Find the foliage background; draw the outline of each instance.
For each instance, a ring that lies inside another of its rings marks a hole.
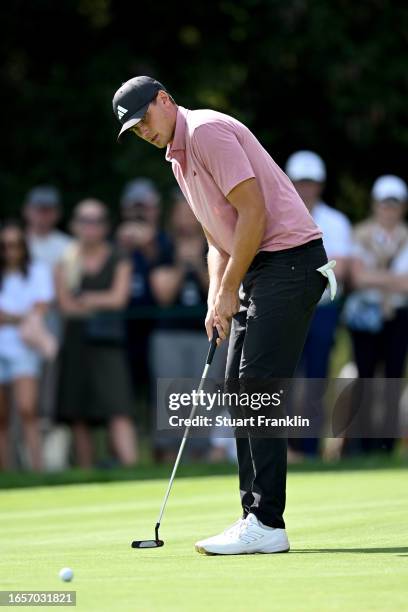
[[[326,159],[329,176],[325,198],[357,220],[367,212],[370,186],[379,173],[397,173],[407,180],[406,149],[408,142],[407,100],[408,96],[408,4],[399,0],[213,0],[202,2],[132,2],[124,0],[17,0],[0,4],[1,102],[2,163],[0,169],[1,216],[17,214],[28,188],[40,182],[55,182],[62,190],[68,211],[80,197],[93,194],[105,200],[115,210],[123,182],[139,174],[153,177],[165,192],[174,183],[163,153],[146,144],[129,141],[119,147],[114,140],[118,127],[111,110],[111,98],[120,83],[137,74],[151,74],[163,82],[182,105],[193,108],[209,106],[234,115],[247,123],[281,166],[295,148],[312,148]]]

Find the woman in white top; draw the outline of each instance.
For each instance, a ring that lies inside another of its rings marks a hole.
[[[10,386],[15,406],[20,415],[28,458],[32,469],[40,470],[42,466],[40,440],[37,413],[37,404],[38,382],[41,360],[39,352],[29,346],[22,338],[21,327],[26,317],[34,312],[43,315],[53,298],[54,293],[51,273],[45,265],[31,261],[23,231],[17,223],[9,222],[0,230],[0,466],[6,470],[10,464],[8,421],[10,407],[7,401],[6,387]]]
[[[362,440],[363,450],[392,450],[394,441],[389,435],[394,435],[398,428],[399,414],[399,387],[398,380],[404,376],[405,365],[408,348],[408,227],[404,220],[408,195],[408,188],[403,180],[393,175],[386,175],[377,179],[372,188],[373,205],[371,217],[358,225],[354,231],[354,251],[351,269],[354,291],[345,304],[345,319],[351,333],[354,356],[360,378],[371,378],[377,376],[378,366],[383,366],[381,375],[387,379],[386,394],[384,399],[385,417],[380,430],[384,438]],[[370,423],[364,423],[364,429],[370,436]]]

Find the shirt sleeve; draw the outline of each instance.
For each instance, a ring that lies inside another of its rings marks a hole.
[[[50,266],[42,263],[37,263],[33,265],[32,274],[32,300],[33,304],[45,302],[46,303],[53,301],[55,294],[54,284],[52,272]]]
[[[214,122],[201,125],[195,129],[192,140],[195,151],[225,197],[227,196],[230,191],[240,183],[248,179],[256,177],[250,162],[243,148],[231,127],[221,122]]]
[[[351,226],[347,219],[340,217],[335,225],[334,230],[331,235],[330,251],[334,257],[350,257],[352,253],[352,233]]]

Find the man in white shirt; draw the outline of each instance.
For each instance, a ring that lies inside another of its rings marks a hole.
[[[41,185],[32,188],[25,197],[23,213],[26,223],[26,235],[31,257],[34,262],[39,262],[48,267],[52,273],[68,245],[72,243],[72,237],[57,229],[57,225],[61,217],[61,197],[59,192],[53,185]],[[55,410],[56,367],[54,363],[50,362],[43,366],[40,386],[39,409],[41,416],[53,417]],[[62,326],[60,315],[54,303],[47,313],[46,320],[48,328],[56,338],[60,338]]]
[[[342,293],[342,284],[348,273],[352,244],[351,224],[344,214],[326,204],[321,198],[326,178],[326,169],[323,161],[315,152],[303,150],[292,154],[288,159],[285,170],[308,209],[316,223],[323,232],[323,242],[328,258],[336,260],[336,277],[338,281],[337,299],[332,303],[328,290],[325,291],[315,311],[304,348],[301,360],[301,368],[306,378],[317,379],[327,378],[330,355],[334,342],[339,315],[339,298]],[[316,455],[318,451],[318,440],[314,438],[293,441],[293,445],[301,452],[310,455]],[[317,397],[311,398],[303,404],[311,410],[322,409],[321,403]],[[308,390],[313,394],[319,395],[320,384],[309,383]]]
[[[24,204],[24,215],[27,225],[27,237],[32,258],[47,264],[53,269],[60,258],[65,249],[71,243],[71,238],[66,234],[57,229],[57,225],[60,219],[61,213],[61,200],[60,195],[57,189],[51,185],[35,186],[27,195]]]

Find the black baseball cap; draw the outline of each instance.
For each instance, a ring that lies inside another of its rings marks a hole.
[[[118,135],[117,140],[119,141],[124,133],[139,122],[142,118],[151,102],[159,90],[166,90],[166,88],[158,81],[148,76],[139,76],[131,79],[122,84],[113,97],[113,110],[116,117],[122,125],[122,127]]]

